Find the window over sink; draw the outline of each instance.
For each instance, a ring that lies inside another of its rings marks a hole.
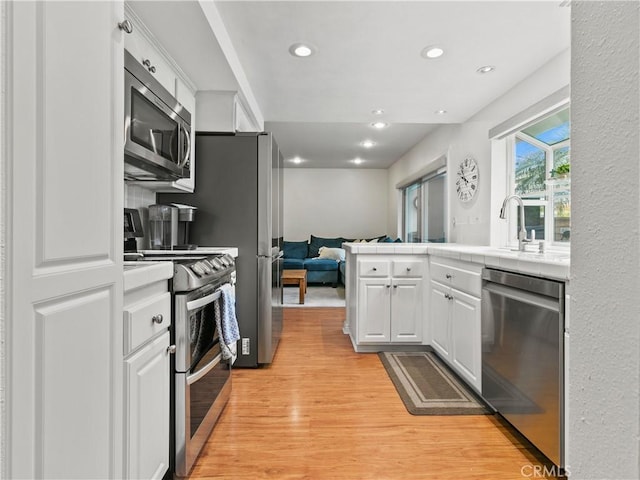
[[[507,137],[507,192],[519,195],[523,200],[525,212],[525,227],[529,236],[534,232],[536,240],[543,240],[557,246],[568,246],[570,241],[571,200],[570,183],[570,108],[566,106],[532,120]],[[520,226],[520,218],[516,215],[509,215],[508,244],[515,243],[516,233]]]

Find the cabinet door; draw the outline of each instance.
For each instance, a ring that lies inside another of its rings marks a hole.
[[[175,96],[176,92],[176,76],[171,67],[154,46],[143,31],[143,26],[139,24],[136,20],[127,15],[129,20],[134,24],[133,33],[126,35],[124,46],[136,59],[147,68],[154,77],[171,95]],[[149,65],[144,65],[147,60]],[[154,71],[149,70],[150,68]]]
[[[450,288],[432,281],[431,285],[430,306],[429,304],[432,338],[431,343],[434,349],[447,360],[450,356],[450,335],[449,330],[450,302],[448,297],[450,294]]]
[[[384,278],[380,279],[360,279],[358,304],[359,308],[358,319],[358,342],[367,343],[384,343],[389,342],[391,337],[390,326],[390,284],[391,282],[389,278]]]
[[[422,289],[423,283],[422,279],[394,279],[392,280],[391,299],[391,341],[396,342],[422,342],[423,322],[423,300]]]
[[[481,320],[480,299],[452,289],[451,314],[452,363],[458,373],[479,391],[481,390]]]
[[[168,469],[169,463],[169,426],[170,414],[169,410],[170,380],[170,357],[167,351],[169,344],[169,331],[149,343],[125,361],[126,408],[127,430],[125,437],[127,444],[125,448],[126,454],[125,462],[127,474],[125,478],[136,479],[161,479]]]
[[[6,384],[6,414],[4,478],[118,478],[123,475],[122,464],[122,308],[123,286],[122,243],[123,173],[123,34],[116,25],[123,20],[123,2],[2,2],[3,100],[14,107],[3,110],[3,156],[7,185],[4,208],[7,265],[11,265],[6,277],[6,343],[3,347]]]

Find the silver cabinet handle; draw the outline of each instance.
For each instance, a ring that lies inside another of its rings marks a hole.
[[[169,345],[166,350],[168,354],[174,354],[176,351],[176,345]]]
[[[163,321],[163,315],[161,314],[157,314],[152,317],[152,322],[157,324],[161,324]]]
[[[156,67],[152,65],[149,59],[145,59],[142,63],[148,70],[149,72],[154,73],[156,72]]]
[[[408,272],[412,271],[411,270],[411,267],[407,267],[406,270]]]
[[[118,25],[119,29],[124,31],[125,33],[130,34],[133,32],[133,26],[129,20],[125,20],[122,22],[118,23]]]
[[[377,271],[377,268],[375,267],[372,268],[373,271]]]
[[[394,288],[398,288],[398,285],[396,284],[395,283]]]
[[[444,276],[448,279],[454,278],[453,277],[453,275],[448,273]]]
[[[390,288],[390,285],[388,284],[387,283],[386,288]]]

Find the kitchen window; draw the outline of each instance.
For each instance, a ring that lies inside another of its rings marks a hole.
[[[570,108],[565,108],[531,122],[511,135],[507,138],[508,152],[507,159],[508,177],[508,191],[521,197],[525,206],[525,226],[529,239],[534,235],[536,240],[542,240],[558,246],[568,246],[570,239],[571,204],[569,171],[570,161]],[[508,242],[511,246],[517,244],[517,230],[520,224],[520,220],[515,211],[509,217]]]
[[[403,238],[405,242],[415,243],[428,242],[442,243],[447,241],[445,228],[447,224],[446,217],[446,168],[441,168],[402,188],[403,214]]]

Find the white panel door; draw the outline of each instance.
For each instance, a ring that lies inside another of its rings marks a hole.
[[[122,312],[123,100],[123,34],[116,25],[123,20],[123,2],[103,2],[6,2],[3,23],[6,41],[3,50],[8,81],[3,92],[7,108],[4,129],[8,193],[7,202],[7,357],[7,478],[122,478]]]
[[[359,308],[358,321],[358,342],[367,343],[378,343],[390,341],[390,278],[382,278],[380,279],[361,279],[360,283],[358,304]]]
[[[457,372],[475,387],[479,392],[481,388],[481,302],[479,298],[468,295],[452,288],[451,294],[453,298],[452,303],[451,322],[452,362]]]
[[[391,303],[391,341],[396,342],[422,342],[423,336],[422,328],[423,322],[423,302],[422,287],[423,283],[422,279],[399,279],[393,278],[393,283]]]
[[[169,346],[169,331],[166,332],[148,344],[125,361],[125,381],[128,391],[124,393],[128,401],[126,411],[128,416],[126,437],[128,457],[124,463],[129,466],[126,478],[135,479],[161,479],[169,467],[169,401],[170,389],[169,380],[170,356],[167,350]]]

